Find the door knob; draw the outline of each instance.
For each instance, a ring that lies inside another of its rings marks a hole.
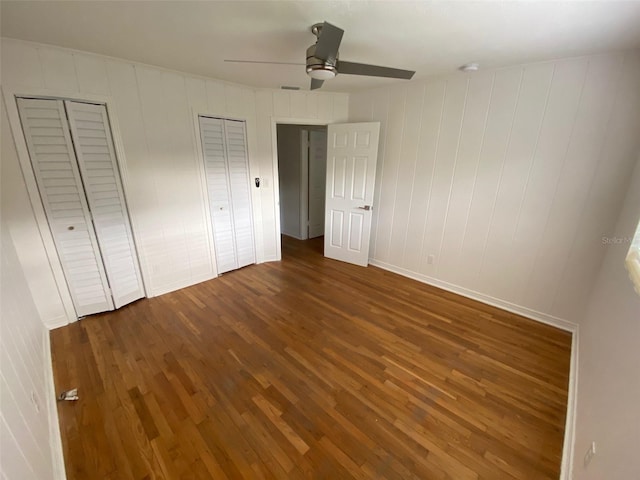
[[[366,205],[364,206],[360,206],[356,208],[361,209],[367,211],[373,210],[372,209],[370,205]]]
[[[70,231],[74,230],[76,228],[73,226],[69,226],[66,228]]]

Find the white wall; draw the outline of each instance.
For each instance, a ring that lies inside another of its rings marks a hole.
[[[0,472],[3,480],[26,479],[41,480],[59,478],[61,464],[56,461],[61,459],[60,443],[57,434],[57,415],[51,415],[50,406],[55,411],[55,403],[48,389],[51,385],[51,366],[48,351],[48,332],[42,323],[28,287],[15,247],[18,242],[13,235],[22,236],[20,225],[9,226],[4,220],[7,204],[3,196],[2,202],[1,247],[0,294],[1,298],[0,337],[0,401],[2,408],[0,415]]]
[[[630,245],[629,240],[633,235],[640,219],[640,161],[639,157],[623,209],[615,228],[605,231],[602,236],[615,240],[611,243],[602,242],[600,248],[605,254],[604,262],[592,291],[584,319],[580,322],[579,341],[578,394],[573,473],[575,480],[605,479],[612,480],[640,479],[640,457],[638,453],[640,437],[640,296],[634,290],[624,265],[625,257]],[[586,470],[583,465],[584,456],[592,441],[596,441],[596,454]]]
[[[274,118],[294,120],[301,123],[344,121],[347,117],[348,95],[319,92],[301,92],[255,89],[86,53],[3,38],[2,43],[2,90],[25,94],[49,94],[81,99],[90,96],[105,98],[113,118],[119,127],[116,140],[122,142],[124,157],[120,159],[123,166],[125,189],[147,289],[152,296],[183,287],[211,277],[213,273],[206,214],[194,115],[201,113],[245,119],[247,124],[251,177],[263,177],[262,187],[252,190],[253,197],[258,261],[276,260],[279,255],[279,235],[276,216],[278,209],[273,170],[275,133]],[[44,266],[45,253],[42,241],[34,227],[33,215],[24,210],[26,191],[22,188],[15,147],[3,125],[2,162],[6,158],[14,164],[8,171],[7,184],[16,184],[10,201],[15,209],[11,213],[28,226],[22,233],[24,240],[30,244],[28,256],[20,259],[23,265],[36,269],[38,274],[27,276],[30,288],[37,293],[36,303],[44,321],[50,325],[60,325],[58,317],[63,308],[50,273]]]
[[[297,125],[277,125],[277,145],[280,203],[280,229],[281,233],[295,238],[302,239],[301,232],[301,212],[302,166],[301,151],[302,147],[301,136],[303,128]]]
[[[604,254],[599,241],[603,232],[610,231],[618,213],[638,149],[640,134],[640,57],[638,53],[595,56],[526,65],[473,74],[458,73],[449,77],[350,94],[349,121],[380,121],[382,128],[371,245],[372,263],[532,316],[568,327],[579,320]],[[428,263],[428,255],[434,255],[433,265]]]

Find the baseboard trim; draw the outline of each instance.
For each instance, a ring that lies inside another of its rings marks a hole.
[[[421,274],[374,259],[369,259],[369,264],[383,269],[418,281],[429,285],[434,286],[495,307],[520,315],[524,316],[533,320],[553,326],[572,333],[577,330],[577,325],[573,322],[518,305],[478,292]]]
[[[154,288],[149,294],[149,298],[158,296],[195,285],[202,282],[210,280],[218,276],[212,273],[207,273],[207,274],[195,277],[186,282],[178,282]]]
[[[53,371],[51,350],[49,330],[43,330],[44,358],[44,368],[46,387],[46,400],[48,411],[49,432],[51,453],[53,468],[53,478],[56,480],[67,480],[66,474],[58,414]]]
[[[68,318],[67,317],[63,315],[43,322],[45,326],[48,330],[52,330],[58,328],[68,325],[70,323]]]
[[[561,464],[561,469],[560,480],[573,480],[573,461],[575,449],[575,440],[577,405],[578,381],[579,359],[579,328],[575,328],[572,337],[569,385],[568,388],[567,413],[565,424],[565,432],[563,444],[563,452]]]
[[[282,231],[282,234],[298,240],[306,240],[298,233],[293,233]]]

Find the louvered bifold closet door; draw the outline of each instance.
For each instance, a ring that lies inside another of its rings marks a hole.
[[[250,177],[245,129],[245,123],[240,121],[225,120],[225,135],[230,183],[233,215],[233,221],[235,229],[235,239],[238,268],[255,263],[255,254],[251,202]]]
[[[113,142],[105,106],[68,101],[64,101],[66,108],[81,174],[92,215],[95,229],[104,264],[111,288],[114,304],[118,308],[144,296],[144,292],[133,237],[118,168]]]
[[[208,197],[211,215],[217,270],[219,274],[238,268],[236,253],[231,195],[226,158],[224,120],[207,117],[199,117],[202,144],[203,148]]]
[[[21,121],[40,194],[47,218],[74,305],[78,317],[114,309],[108,290],[108,284],[91,221],[89,210],[83,188],[67,123],[63,102],[57,100],[17,99]]]

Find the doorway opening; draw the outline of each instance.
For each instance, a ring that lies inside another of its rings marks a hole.
[[[324,234],[325,224],[326,155],[327,141],[327,126],[321,125],[276,124],[280,215],[280,235],[299,240],[312,240],[321,245]]]

